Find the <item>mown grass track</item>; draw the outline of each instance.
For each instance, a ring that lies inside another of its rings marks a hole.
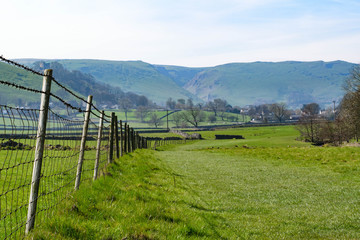
[[[210,140],[213,132],[204,133],[206,140],[192,142],[184,145],[173,145],[161,147],[157,151],[149,150],[140,150],[119,160],[108,169],[108,174],[93,185],[84,185],[70,201],[65,202],[52,219],[46,223],[44,228],[36,229],[31,236],[40,239],[133,239],[360,239],[360,169],[359,165],[360,153],[357,147],[313,147],[306,143],[295,141],[297,132],[291,127],[266,128],[229,130],[227,132],[244,135],[246,140]]]

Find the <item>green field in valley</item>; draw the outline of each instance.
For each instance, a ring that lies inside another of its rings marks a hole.
[[[360,169],[359,165],[360,153],[358,147],[314,147],[307,143],[297,141],[298,133],[293,126],[277,127],[244,128],[205,132],[201,133],[205,140],[189,141],[185,144],[169,145],[160,147],[155,151],[151,149],[139,150],[120,159],[110,166],[105,176],[93,183],[84,183],[79,191],[61,205],[53,216],[32,232],[29,238],[40,239],[360,239]],[[214,140],[214,134],[242,134],[246,139],[236,140]]]

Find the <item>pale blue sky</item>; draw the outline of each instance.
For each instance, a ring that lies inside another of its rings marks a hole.
[[[1,0],[1,26],[0,53],[9,58],[74,58],[124,60],[140,60],[155,64],[163,64],[189,66],[212,66],[232,62],[273,61],[295,60],[304,61],[322,60],[326,61],[341,60],[360,63],[360,0],[221,0],[58,0]]]

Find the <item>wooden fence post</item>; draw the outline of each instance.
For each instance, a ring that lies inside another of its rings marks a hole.
[[[122,158],[123,154],[124,146],[123,131],[122,125],[122,121],[121,119],[119,125],[120,123],[120,155]]]
[[[127,124],[125,121],[124,126],[124,152],[127,153],[128,153],[128,137],[127,128]]]
[[[116,154],[116,158],[119,159],[120,155],[119,139],[118,123],[118,119],[116,115],[115,118],[115,124],[114,126],[115,130],[114,135],[115,133],[115,138]]]
[[[132,153],[135,149],[135,144],[134,129],[132,128],[130,129],[131,141],[131,151]]]
[[[78,164],[77,168],[77,172],[75,182],[75,190],[78,190],[79,188],[81,178],[82,168],[84,157],[85,149],[86,145],[86,141],[88,129],[89,119],[90,121],[90,114],[92,101],[92,97],[93,96],[89,95],[87,101],[88,102],[87,104],[85,116],[85,120],[84,122],[82,135],[80,149]]]
[[[102,133],[103,125],[104,111],[102,111],[101,114],[99,121],[98,137],[97,141],[96,156],[95,162],[94,173],[93,180],[96,180],[98,175],[98,168],[100,159],[101,143]]]
[[[115,113],[113,112],[112,111],[111,118],[110,132],[109,137],[109,150],[108,159],[108,163],[111,163],[113,159],[114,137],[114,131]]]
[[[130,128],[128,124],[127,127],[127,141],[128,145],[127,143],[128,151],[126,152],[130,153],[131,151],[131,141]]]
[[[41,170],[44,148],[46,133],[46,129],[48,113],[50,94],[52,74],[52,70],[47,68],[44,72],[42,91],[41,98],[41,103],[38,124],[38,129],[37,133],[35,153],[33,169],[29,202],[28,209],[26,226],[25,233],[28,234],[30,230],[34,228],[36,212],[37,204],[40,182],[41,174]]]
[[[169,110],[165,110],[167,111],[166,119],[167,117],[167,129],[169,132],[169,121],[168,117],[169,113]]]

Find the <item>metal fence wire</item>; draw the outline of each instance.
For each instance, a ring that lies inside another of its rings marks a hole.
[[[155,141],[142,137],[125,123],[122,129],[122,121],[118,121],[114,111],[110,116],[99,110],[92,102],[91,96],[86,100],[61,84],[52,77],[52,70],[45,70],[44,74],[40,73],[13,61],[0,56],[0,62],[4,62],[17,70],[15,80],[11,82],[6,79],[9,74],[0,72],[0,234],[0,239],[20,239],[35,226],[39,225],[49,217],[57,206],[85,181],[94,180],[103,174],[106,167],[114,158],[115,150],[117,158],[138,148],[155,148],[167,141],[156,139]],[[31,108],[14,105],[14,100],[18,100],[20,106],[24,99],[36,99],[37,104],[41,100],[40,108]],[[58,95],[58,90],[64,91],[82,102],[74,105],[74,101],[67,101]],[[21,79],[29,75],[35,76],[36,83],[27,84]],[[49,81],[55,83],[56,91],[50,91],[50,84],[44,84]],[[6,95],[13,101],[8,101],[1,94],[8,91],[12,96]],[[41,77],[43,80],[43,89],[39,90]],[[79,107],[86,105],[86,109]]]
[[[26,226],[28,222],[28,209],[34,162],[40,109],[29,109],[17,106],[9,106],[0,102],[0,239],[20,239],[24,237]],[[54,94],[50,93],[53,97],[51,101],[57,101],[63,104],[63,108],[48,108],[46,131],[42,161],[40,179],[35,216],[37,225],[41,224],[47,217],[51,216],[53,209],[74,191],[74,185],[77,171],[84,120],[83,113],[87,111],[74,106]],[[84,152],[81,182],[93,179],[94,174],[97,145],[98,139],[100,111],[96,109],[96,112],[92,111]],[[98,171],[100,175],[108,163],[109,118],[103,114],[104,126],[101,131],[102,132],[98,163]],[[3,80],[0,83],[1,88],[17,89],[19,96],[26,93],[37,94],[39,98],[45,92],[16,83]],[[29,68],[24,67],[9,60],[8,63],[29,71]],[[42,75],[34,71],[35,75]],[[0,60],[5,59],[1,56]]]

